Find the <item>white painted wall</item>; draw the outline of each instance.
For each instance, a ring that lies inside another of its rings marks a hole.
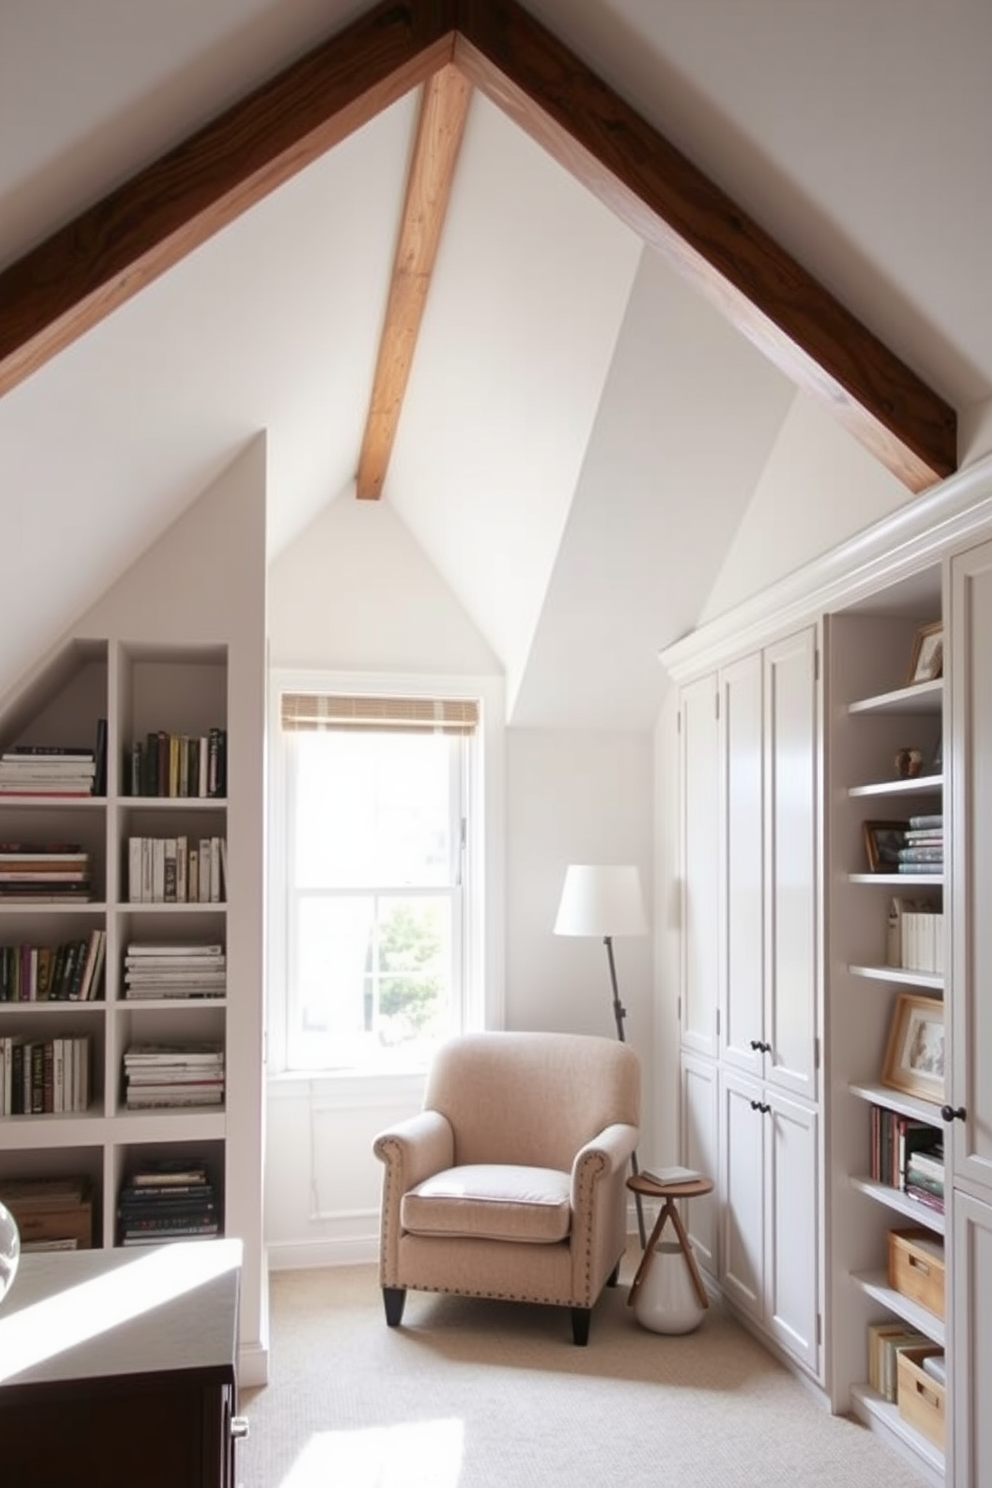
[[[632,863],[640,868],[649,921],[652,905],[653,772],[651,738],[648,734],[510,729],[507,736],[506,1004],[508,1027],[523,1029],[567,1030],[616,1036],[607,954],[602,941],[559,937],[552,933],[568,863]],[[652,1054],[654,1033],[651,936],[615,940],[614,953],[620,998],[627,1011],[626,1038],[641,1056],[644,1081],[643,1124],[646,1148],[653,1144]]]
[[[807,395],[797,393],[697,623],[703,624],[915,499],[912,493],[871,457]]]

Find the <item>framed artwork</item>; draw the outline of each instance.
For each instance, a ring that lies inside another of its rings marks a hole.
[[[862,826],[869,873],[897,873],[899,864],[899,850],[905,846],[905,834],[909,827],[909,821],[865,821]]]
[[[904,992],[898,996],[889,1033],[882,1082],[886,1086],[940,1105],[944,1099],[945,1045],[944,1007],[942,1000]]]
[[[939,621],[919,627],[915,635],[908,679],[908,685],[934,680],[943,676],[943,621]]]

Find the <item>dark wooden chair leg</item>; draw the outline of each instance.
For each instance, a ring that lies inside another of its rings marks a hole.
[[[570,1308],[574,1346],[586,1346],[588,1342],[591,1317],[591,1308]]]
[[[612,1287],[616,1287],[619,1281],[620,1267],[621,1263],[619,1260],[607,1280],[607,1286]]]
[[[406,1289],[389,1287],[382,1288],[387,1325],[391,1327],[396,1327],[401,1323],[406,1299]]]

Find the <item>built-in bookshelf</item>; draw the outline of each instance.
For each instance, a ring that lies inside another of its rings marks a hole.
[[[0,1187],[40,1179],[75,1181],[92,1197],[92,1244],[103,1247],[121,1243],[120,1198],[135,1172],[190,1171],[210,1205],[202,1233],[223,1233],[226,1155],[227,937],[227,799],[228,659],[226,646],[138,647],[110,639],[72,643],[26,690],[0,722],[0,895]],[[145,763],[150,738],[161,744],[166,774],[152,776]],[[130,1228],[126,1243],[162,1238],[162,1225]],[[57,761],[68,760],[76,774],[65,776]],[[25,1079],[25,1060],[36,1082]]]
[[[832,616],[830,628],[830,691],[833,722],[829,738],[830,925],[829,1054],[838,1092],[832,1114],[835,1185],[831,1238],[834,1283],[832,1396],[838,1409],[848,1405],[873,1427],[887,1433],[937,1481],[943,1472],[943,1450],[898,1406],[892,1351],[914,1347],[939,1355],[945,1344],[945,1316],[904,1293],[890,1269],[894,1236],[920,1234],[942,1255],[945,1226],[942,1182],[919,1174],[928,1159],[942,1172],[942,1043],[940,1070],[916,1081],[906,1069],[903,1030],[916,1009],[932,1013],[933,1026],[942,1026],[946,966],[944,950],[944,784],[942,757],[944,677],[913,678],[909,673],[915,638],[932,633],[940,602],[939,576],[934,574],[933,612],[902,615],[894,594],[891,613]],[[926,1155],[909,1167],[915,1149]]]

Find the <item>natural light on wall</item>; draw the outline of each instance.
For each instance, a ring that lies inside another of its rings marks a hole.
[[[313,1435],[277,1488],[326,1488],[337,1483],[352,1488],[458,1488],[464,1449],[464,1424],[459,1420],[444,1419],[353,1431],[333,1431]]]

